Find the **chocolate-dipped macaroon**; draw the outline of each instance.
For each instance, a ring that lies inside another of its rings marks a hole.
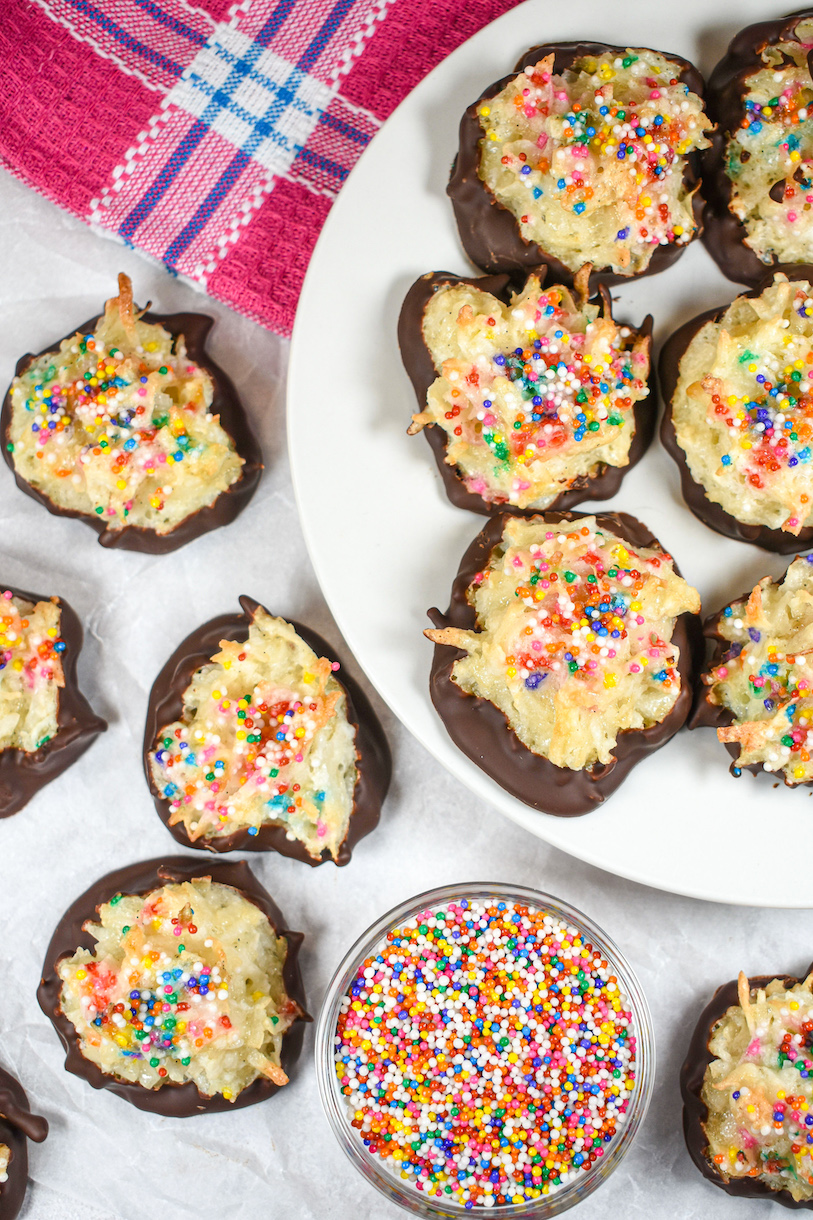
[[[699,638],[699,595],[679,575],[672,559],[642,523],[624,513],[598,515],[548,512],[527,519],[506,513],[492,518],[465,553],[452,588],[451,604],[445,615],[434,609],[429,612],[436,629],[424,632],[436,645],[430,680],[431,699],[455,744],[509,793],[532,807],[563,817],[587,813],[609,797],[637,763],[676,734],[689,714]]]
[[[490,85],[466,111],[461,122],[459,150],[448,187],[464,248],[474,263],[488,272],[525,271],[547,264],[557,282],[570,283],[584,262],[592,263],[591,288],[661,271],[673,262],[699,231],[698,153],[709,144],[705,133],[712,127],[703,110],[703,77],[684,59],[644,48],[630,49],[599,43],[559,43],[533,47],[521,57],[512,74]]]
[[[749,979],[743,974],[718,989],[698,1020],[680,1076],[685,1140],[692,1160],[705,1178],[732,1196],[771,1200],[791,1208],[813,1209],[813,1148],[808,1120],[813,1112],[813,1072],[810,1065],[813,1040],[812,966],[804,976],[762,976]]]
[[[274,850],[314,866],[331,859],[340,866],[350,861],[352,847],[377,825],[391,775],[391,757],[384,732],[365,693],[343,669],[327,643],[309,628],[274,617],[252,598],[240,597],[243,613],[215,618],[191,634],[170,657],[152,687],[144,736],[144,768],[159,815],[179,843],[208,851]]]
[[[0,584],[0,819],[18,812],[37,792],[76,761],[108,725],[95,714],[78,688],[76,669],[83,638],[82,624],[73,610],[63,599],[38,595]]]
[[[813,639],[813,555],[793,560],[783,577],[775,581],[767,577],[705,622],[704,634],[714,645],[713,654],[701,677],[701,685],[689,728],[712,726],[734,760],[729,770],[736,777],[745,769],[780,776],[788,787],[813,784],[813,664],[808,660]]]
[[[80,518],[97,531],[101,545],[162,554],[233,520],[253,496],[262,471],[262,456],[232,382],[205,352],[205,341],[214,321],[203,313],[153,314],[134,308],[130,279],[119,275],[119,296],[108,301],[104,313],[36,356],[22,356],[0,412],[0,437],[3,453],[19,487],[56,515]]]
[[[707,201],[703,215],[703,238],[709,252],[729,279],[755,287],[769,271],[813,262],[813,82],[809,59],[813,45],[813,9],[808,8],[775,20],[759,22],[739,32],[712,73],[706,90],[709,115],[718,125],[710,148],[702,155],[703,190]]]
[[[676,331],[662,348],[658,374],[666,407],[661,427],[663,445],[679,465],[683,495],[691,511],[709,527],[726,536],[784,554],[804,549],[813,542],[813,267],[802,267],[772,276],[758,288],[735,299],[729,306],[703,313]]]
[[[66,1047],[66,1069],[96,1088],[106,1088],[140,1109],[172,1117],[225,1111],[261,1102],[285,1085],[302,1048],[303,1022],[309,1020],[297,960],[302,934],[286,930],[281,912],[245,863],[206,863],[186,857],[151,860],[112,872],[90,887],[68,910],[55,931],[47,952],[37,999]]]
[[[512,290],[506,276],[471,279],[440,272],[423,276],[410,289],[401,311],[398,334],[402,357],[419,403],[409,434],[423,430],[434,452],[448,497],[455,505],[486,514],[508,508],[521,512],[571,508],[587,499],[607,499],[616,493],[624,475],[644,453],[654,430],[656,405],[651,357],[651,316],[637,330],[614,322],[607,289],[594,302],[587,301],[588,264],[576,275],[574,291],[557,284],[544,285],[546,267],[530,275],[521,290]]]
[[[41,1143],[48,1135],[48,1124],[45,1119],[31,1113],[29,1103],[25,1092],[17,1080],[0,1067],[0,1220],[15,1220],[22,1206],[27,1186],[28,1168],[27,1139]]]

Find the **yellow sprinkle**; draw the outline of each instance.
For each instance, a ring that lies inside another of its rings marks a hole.
[[[303,681],[307,683],[312,683],[314,680],[314,675],[308,671],[303,672]]]
[[[604,685],[606,689],[613,688],[616,684],[616,676],[610,673],[606,673],[604,677]]]
[[[82,967],[76,971],[76,976],[75,976],[78,980],[82,980],[87,977],[87,973]]]

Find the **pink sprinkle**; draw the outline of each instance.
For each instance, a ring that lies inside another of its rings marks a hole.
[[[788,220],[792,223],[796,221],[797,215],[795,211],[788,211]]]
[[[326,825],[321,818],[317,822],[317,833],[319,837],[323,837],[326,833],[327,829]]]
[[[331,663],[331,668],[333,672],[339,671],[340,665],[338,661],[335,661]]]
[[[630,672],[635,673],[641,672],[641,667],[635,663],[630,666]]]

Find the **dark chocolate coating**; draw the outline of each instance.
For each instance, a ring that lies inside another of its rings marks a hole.
[[[808,548],[813,542],[813,527],[804,528],[796,535],[786,531],[741,522],[707,497],[705,488],[694,480],[684,451],[678,443],[672,416],[672,402],[679,378],[680,364],[690,343],[708,321],[720,321],[730,306],[726,305],[705,312],[690,320],[671,335],[662,348],[659,360],[658,373],[664,407],[660,435],[664,447],[676,462],[680,472],[682,493],[688,507],[698,519],[715,531],[727,537],[752,544],[779,554],[791,554]],[[813,285],[813,264],[779,269],[791,280],[809,280]],[[773,283],[774,272],[769,272],[757,286],[740,296],[756,298]]]
[[[742,30],[732,41],[726,54],[713,71],[707,86],[707,107],[709,115],[717,125],[710,148],[702,153],[703,188],[706,202],[703,212],[703,242],[722,272],[731,280],[753,287],[762,281],[769,272],[788,271],[790,265],[780,263],[775,256],[765,263],[746,242],[749,230],[730,209],[732,183],[726,171],[726,145],[729,138],[740,129],[745,110],[746,77],[766,66],[760,56],[765,47],[780,41],[795,42],[794,29],[800,19],[813,17],[813,9],[803,9],[779,19],[757,23]]]
[[[196,671],[211,660],[223,640],[243,641],[248,638],[249,626],[260,603],[243,595],[240,599],[243,614],[221,616],[208,622],[189,635],[169,658],[156,679],[150,693],[143,746],[144,770],[158,814],[176,841],[189,848],[221,853],[237,850],[250,851],[271,851],[316,866],[332,858],[326,849],[314,859],[301,841],[287,838],[285,826],[279,824],[264,825],[254,837],[245,828],[228,835],[191,841],[182,822],[170,826],[170,804],[156,788],[150,772],[149,755],[164,727],[182,718],[184,694]],[[334,676],[346,694],[348,720],[355,727],[357,777],[352,811],[346,836],[340,847],[336,863],[342,866],[350,861],[353,847],[376,827],[391,778],[392,764],[387,738],[369,700],[359,684],[342,669],[342,677]],[[295,630],[317,655],[333,662],[339,660],[322,637],[296,621],[288,620]]]
[[[480,143],[484,134],[477,115],[481,104],[501,92],[514,76],[549,54],[554,55],[554,73],[561,74],[577,60],[588,55],[598,56],[608,51],[624,56],[627,49],[603,43],[572,42],[541,45],[530,48],[518,61],[512,73],[489,86],[465,112],[460,125],[459,150],[452,167],[447,193],[451,198],[463,248],[474,264],[491,273],[520,271],[526,272],[546,264],[556,282],[572,285],[575,273],[537,243],[524,239],[515,215],[500,203],[479,175]],[[605,268],[595,268],[590,277],[590,290],[594,291],[600,284],[610,285],[660,272],[676,261],[688,244],[669,243],[655,247],[647,269],[635,275],[624,275]],[[680,67],[676,77],[702,99],[704,91],[703,78],[694,66],[681,57],[670,54],[666,57]],[[694,190],[699,181],[699,154],[691,153],[685,158],[683,180],[688,191]],[[702,204],[696,193],[692,205],[696,225],[700,226]]]
[[[691,730],[702,727],[719,728],[730,727],[736,720],[733,711],[723,705],[712,702],[710,697],[711,689],[703,681],[703,677],[710,675],[712,670],[722,663],[734,645],[723,636],[719,629],[725,608],[720,611],[706,619],[703,625],[704,638],[713,646],[711,656],[698,680],[694,705],[687,726]],[[734,761],[728,770],[737,779],[744,769],[755,775],[760,774],[764,769],[761,763],[752,763],[745,766],[738,763],[741,748],[739,742],[725,742],[725,748]],[[782,773],[767,772],[774,784],[780,777],[789,788],[813,787],[813,780],[791,785],[783,769]],[[728,605],[747,600],[753,589],[749,589],[738,597],[732,598]],[[784,582],[784,576],[779,580],[771,583],[778,584]]]
[[[304,934],[285,929],[282,913],[245,862],[215,863],[184,857],[160,857],[111,872],[95,883],[71,905],[57,926],[46,953],[41,983],[36,994],[41,1008],[53,1024],[66,1051],[66,1070],[85,1080],[95,1089],[105,1088],[140,1109],[177,1119],[203,1113],[225,1112],[265,1101],[282,1087],[261,1076],[229,1102],[220,1093],[207,1098],[190,1080],[182,1084],[169,1081],[154,1090],[104,1072],[82,1054],[79,1034],[61,1009],[61,981],[56,971],[60,961],[83,947],[93,953],[97,944],[84,925],[97,919],[99,908],[118,894],[144,896],[166,884],[205,878],[234,888],[261,910],[277,934],[287,940],[287,954],[282,973],[286,994],[298,1004],[301,1013],[283,1036],[281,1066],[289,1077],[301,1052],[305,1022],[310,1022],[297,958]]]
[[[559,767],[527,748],[509,726],[505,714],[487,699],[467,694],[451,680],[452,665],[466,654],[462,649],[436,644],[430,676],[430,693],[435,707],[457,747],[514,797],[541,811],[558,816],[577,816],[590,812],[615,791],[638,762],[663,745],[682,727],[691,709],[694,674],[700,661],[700,624],[697,615],[687,613],[677,617],[672,637],[680,652],[677,668],[682,686],[672,709],[661,722],[643,730],[620,731],[612,761],[577,771]],[[492,551],[500,542],[511,513],[493,517],[465,552],[452,588],[451,603],[445,616],[435,609],[428,611],[434,626],[476,630],[476,615],[465,594],[475,575],[486,568]],[[664,550],[644,525],[626,513],[595,514],[598,525],[635,546]],[[540,513],[534,518],[554,525],[577,523],[592,513]]]
[[[718,988],[698,1020],[680,1074],[680,1085],[683,1102],[683,1129],[687,1147],[692,1160],[704,1177],[730,1195],[748,1198],[769,1199],[789,1208],[813,1209],[813,1200],[796,1202],[785,1190],[776,1191],[760,1180],[746,1177],[727,1180],[707,1157],[708,1145],[704,1125],[708,1119],[708,1109],[700,1097],[707,1068],[714,1058],[708,1046],[714,1027],[730,1007],[739,1005],[737,979]],[[811,972],[812,966],[799,978],[793,976],[758,976],[749,980],[751,990],[765,987],[775,978],[779,977],[786,987],[791,987],[802,981]]]
[[[48,1133],[48,1124],[46,1120],[31,1113],[28,1100],[24,1090],[17,1080],[0,1067],[0,1142],[9,1148],[8,1180],[0,1185],[0,1220],[14,1220],[21,1208],[26,1190],[28,1169],[27,1137],[39,1143],[45,1139]]]
[[[83,639],[83,632],[80,620],[69,604],[57,598],[61,612],[60,634],[67,647],[61,657],[65,686],[58,692],[57,732],[51,740],[32,753],[11,747],[0,750],[0,820],[21,810],[39,790],[63,772],[84,753],[98,735],[107,728],[107,722],[95,715],[88,702],[78,689],[76,670]],[[32,603],[50,600],[46,597],[0,584],[0,592],[10,591],[13,596]]]
[[[161,325],[173,336],[184,336],[189,359],[208,372],[213,381],[213,398],[209,413],[219,416],[222,427],[232,439],[237,452],[245,460],[239,478],[212,503],[191,514],[165,535],[135,525],[109,531],[106,522],[94,513],[85,513],[60,507],[45,494],[23,479],[17,471],[9,448],[12,413],[11,386],[7,392],[0,411],[0,444],[6,463],[13,472],[18,487],[47,508],[54,515],[81,519],[96,531],[102,546],[158,554],[171,552],[201,535],[233,521],[248,503],[257,487],[262,473],[262,453],[230,377],[206,354],[205,341],[215,321],[210,316],[197,313],[158,314],[149,312],[140,317],[144,322]],[[17,363],[15,375],[20,377],[39,355],[59,351],[62,339],[36,355],[26,354]],[[100,320],[100,315],[84,323],[65,338],[92,333]]]
[[[512,289],[508,275],[476,278],[462,277],[446,272],[435,272],[423,276],[412,285],[403,303],[398,324],[398,339],[403,362],[412,383],[421,411],[425,409],[428,390],[439,375],[423,334],[423,319],[426,308],[435,293],[448,285],[467,284],[486,292],[508,305]],[[643,456],[654,434],[657,405],[656,379],[651,357],[652,316],[648,314],[638,331],[649,337],[650,372],[648,378],[649,396],[633,405],[635,432],[630,446],[627,466],[615,467],[600,462],[593,475],[580,475],[548,507],[547,511],[568,510],[588,499],[605,501],[616,494],[625,475]],[[521,509],[506,503],[493,503],[468,490],[458,467],[445,462],[449,439],[444,429],[437,425],[428,425],[422,430],[433,451],[447,496],[454,505],[484,515],[505,512],[526,516],[534,515],[540,509]],[[605,314],[612,316],[611,300],[605,291],[602,296]],[[547,267],[538,268],[539,280],[544,283]]]

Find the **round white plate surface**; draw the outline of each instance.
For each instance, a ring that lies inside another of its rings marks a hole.
[[[713,10],[699,0],[661,8],[639,0],[611,6],[588,0],[571,7],[530,0],[479,33],[432,72],[387,121],[348,179],[319,239],[300,301],[291,348],[288,401],[289,443],[294,483],[306,541],[324,594],[355,656],[388,705],[432,754],[467,786],[524,827],[562,849],[609,871],[658,888],[725,902],[786,907],[813,907],[813,789],[788,790],[767,776],[731,778],[728,755],[711,730],[683,732],[637,767],[608,803],[586,817],[562,819],[534,811],[507,794],[455,748],[431,704],[427,690],[432,646],[422,635],[429,606],[446,607],[460,557],[485,520],[448,504],[426,439],[405,435],[416,402],[397,350],[396,327],[400,305],[410,284],[425,271],[473,273],[461,249],[445,191],[461,113],[485,86],[509,71],[522,51],[540,41],[583,39],[656,48],[686,56],[707,75],[738,28],[771,14],[755,0],[719,0]],[[701,593],[706,615],[765,575],[780,575],[789,560],[718,536],[695,519],[682,502],[677,469],[656,440],[611,503],[578,507],[626,510],[646,522]],[[616,316],[636,323],[654,314],[656,345],[693,314],[730,301],[739,290],[719,272],[702,245],[695,241],[675,266],[660,275],[614,290]]]

